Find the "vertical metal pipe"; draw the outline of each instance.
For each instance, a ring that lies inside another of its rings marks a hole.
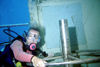
[[[60,27],[60,32],[61,36],[62,48],[63,57],[64,61],[68,61],[68,54],[70,53],[69,44],[69,38],[68,29],[68,25],[67,20],[62,19],[62,21],[61,19],[59,23]],[[69,67],[69,65],[64,66],[67,67]]]

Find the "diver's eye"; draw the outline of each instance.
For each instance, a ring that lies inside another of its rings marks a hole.
[[[37,39],[41,36],[34,34],[34,38]]]
[[[36,38],[36,34],[34,34],[34,38]]]

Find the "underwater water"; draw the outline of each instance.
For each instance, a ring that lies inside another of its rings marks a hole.
[[[23,24],[31,22],[30,21],[29,11],[28,6],[28,1],[26,0],[0,0],[0,25],[5,25],[3,26],[8,25],[19,24]],[[8,29],[8,27],[2,27],[4,28],[0,28],[0,36],[1,34],[0,39],[0,43],[7,42],[10,40],[8,39],[13,39],[7,35],[3,32],[4,29]],[[21,35],[22,35],[25,30],[26,32],[28,28],[28,24],[27,26],[22,26],[10,27],[10,29]],[[5,46],[0,46],[0,50],[3,50],[1,49]],[[16,35],[12,33],[13,36],[17,36]],[[0,44],[0,45],[4,45],[2,44]]]
[[[72,41],[71,40],[71,44],[75,46],[74,49],[78,49],[77,42],[76,31],[75,24],[73,24],[71,17],[72,16],[75,14],[73,12],[75,11],[76,13],[78,8],[79,9],[81,10],[80,4],[75,4],[71,6],[68,7],[70,8],[66,8],[66,5],[64,6],[47,7],[44,7],[43,10],[43,22],[44,20],[43,24],[46,29],[46,36],[45,41],[46,39],[47,48],[50,48],[52,51],[52,48],[56,49],[54,48],[62,48],[60,47],[59,47],[60,41],[59,23],[59,20],[63,19],[62,18],[66,19],[67,17],[69,24],[68,23],[69,29],[70,37]],[[27,0],[16,0],[18,1],[14,0],[13,1],[11,0],[7,0],[5,1],[1,1],[0,4],[0,25],[7,25],[20,24],[29,23],[30,21],[30,17],[29,13],[28,4]],[[8,42],[12,40],[14,38],[12,38],[4,33],[3,30],[5,29],[9,29],[8,27],[3,27],[5,28],[0,28],[0,36],[1,34],[0,39],[0,51],[3,51],[5,46],[8,44],[1,44],[1,43],[6,42]],[[26,31],[27,31],[29,26],[28,25],[24,26],[19,26],[11,27],[9,28],[17,33],[22,36],[25,30]],[[79,42],[79,43],[83,43],[86,41],[81,39],[85,39],[83,35],[82,37],[79,35],[78,37],[80,41]],[[54,56],[60,56],[62,55],[61,53],[57,53],[53,52],[55,53]],[[63,60],[61,58],[60,60],[56,60],[56,62],[59,62]],[[73,14],[67,14],[68,13],[70,12],[71,10]],[[56,66],[59,67],[63,67],[63,65],[59,65],[61,66]],[[16,35],[12,33],[11,34],[16,37]],[[81,16],[81,12],[82,11],[78,12]],[[79,26],[78,25],[78,24],[76,24],[77,26],[77,30]],[[53,12],[57,11],[59,12],[55,13]],[[83,20],[81,18],[80,21],[77,22],[79,22]],[[84,29],[82,27],[80,31]],[[76,39],[72,39],[74,38],[72,37],[76,37]],[[85,34],[82,32],[80,33],[79,34],[83,33],[81,34]],[[58,52],[61,51],[57,49]],[[72,8],[76,8],[77,9],[72,9]],[[53,35],[49,35],[51,34],[53,33]],[[50,66],[48,67],[52,67],[54,66]],[[60,10],[60,11],[57,10],[61,9]],[[49,20],[52,19],[52,21]],[[83,22],[79,23],[81,24]],[[47,12],[50,11],[49,13]],[[52,42],[53,39],[53,44]],[[56,36],[56,40],[55,38]],[[67,13],[66,12],[67,10]],[[72,35],[73,33],[73,36]]]
[[[90,1],[88,0],[81,3],[79,2],[81,1],[70,4],[71,3],[56,5],[51,4],[51,7],[50,4],[45,6],[45,3],[44,5],[40,11],[42,14],[42,20],[40,20],[45,28],[46,32],[45,39],[45,46],[42,48],[46,51],[51,55],[55,57],[58,56],[62,56],[62,50],[59,26],[59,20],[63,19],[67,19],[68,21],[68,29],[70,41],[71,51],[78,50],[82,48],[83,49],[100,49],[98,46],[99,46],[100,42],[100,29],[100,25],[99,20],[100,22],[100,16],[99,11],[100,13],[99,1],[94,1],[92,0],[90,4]],[[28,4],[28,0],[0,0],[0,51],[3,51],[8,43],[3,43],[6,42],[10,42],[13,38],[7,35],[2,31],[5,29],[9,29],[9,27],[1,27],[3,24],[3,26],[17,24],[25,24],[30,22],[30,16]],[[24,31],[27,31],[29,27],[29,25],[24,25],[26,26],[20,26],[10,27],[10,29],[14,31],[23,37]],[[61,62],[64,60],[62,59],[57,59],[55,60],[51,60],[47,62]],[[64,67],[64,65],[60,65],[58,66],[47,66],[50,67]],[[90,67],[96,67],[94,63],[94,66],[92,65],[88,66]],[[16,37],[17,36],[13,33],[11,33],[12,35]],[[76,65],[75,67],[80,67],[80,65],[78,66]],[[44,1],[46,1],[47,0],[43,0]],[[34,1],[36,0],[31,0]],[[84,67],[83,65],[82,67]]]

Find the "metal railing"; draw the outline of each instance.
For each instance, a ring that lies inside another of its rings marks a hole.
[[[80,64],[91,63],[100,62],[100,50],[77,50],[76,53],[71,53],[71,51],[69,45],[70,45],[69,41],[69,37],[68,32],[69,34],[68,29],[68,24],[67,20],[62,19],[62,21],[61,19],[59,26],[60,24],[60,32],[61,36],[62,46],[63,50],[62,48],[63,54],[63,56],[54,57],[50,58],[45,58],[44,60],[56,59],[63,58],[64,60],[64,62],[56,63],[46,63],[46,66],[59,65],[65,65],[65,67],[71,67],[68,65],[73,64]],[[76,57],[78,56],[92,56],[95,58],[90,57],[92,58],[81,59]]]

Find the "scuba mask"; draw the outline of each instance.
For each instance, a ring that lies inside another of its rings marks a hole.
[[[40,36],[38,36],[34,34],[34,35],[26,37],[28,38],[26,39],[32,41],[33,43],[29,44],[26,46],[28,50],[32,50],[31,51],[36,49],[36,44],[34,42],[36,40],[37,43],[41,42],[40,41]]]
[[[38,40],[36,41],[37,43],[40,42],[40,36],[34,35],[32,36],[28,36],[27,39],[28,40],[35,42],[33,41]]]

